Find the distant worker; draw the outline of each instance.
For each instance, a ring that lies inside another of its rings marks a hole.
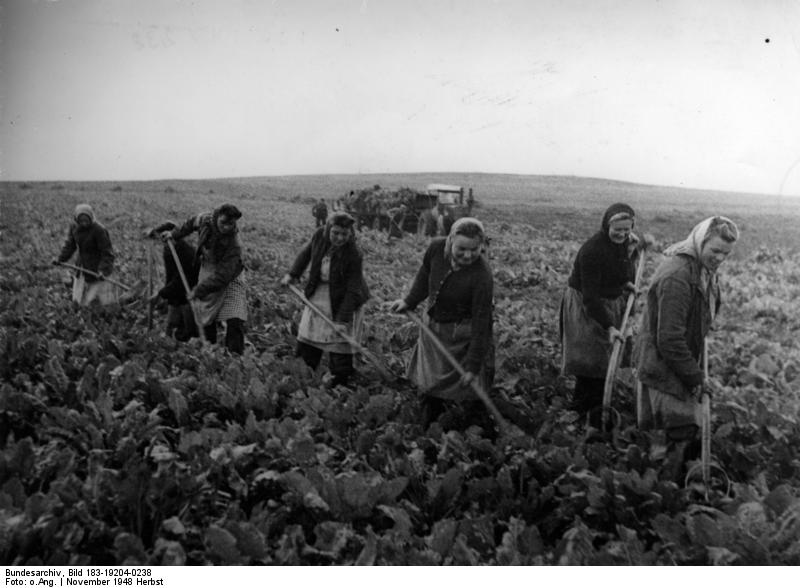
[[[244,329],[248,315],[247,310],[246,287],[242,250],[238,237],[237,222],[243,214],[233,204],[224,204],[210,213],[204,213],[190,218],[179,228],[162,233],[162,239],[171,239],[178,241],[195,231],[199,234],[194,264],[199,266],[198,283],[187,298],[195,301],[194,308],[205,337],[211,344],[217,341],[217,322],[225,322],[225,347],[233,353],[240,354],[244,352]]]
[[[388,238],[402,238],[403,234],[403,229],[408,211],[408,207],[404,204],[400,204],[399,206],[391,209],[387,213],[390,220],[390,224]]]
[[[441,236],[448,236],[455,219],[453,213],[452,208],[439,203],[436,208],[437,212],[436,220],[437,222],[437,233]]]
[[[193,313],[187,298],[187,293],[174,257],[168,244],[164,241],[163,250],[163,258],[165,273],[165,285],[150,298],[150,304],[154,304],[161,299],[166,300],[168,309],[166,327],[166,334],[180,341],[187,341],[193,337],[198,336],[198,329],[194,319]],[[198,269],[195,263],[196,250],[184,238],[173,241],[180,265],[190,289],[196,286],[198,278]],[[164,232],[172,232],[176,227],[175,222],[167,221],[145,233],[146,238],[160,237]]]
[[[381,199],[376,204],[377,228],[380,231],[390,231],[391,218],[389,210],[389,206],[386,201]]]
[[[472,217],[472,211],[474,204],[475,206],[475,201],[472,188],[469,188],[468,195],[466,202],[467,206],[467,215]]]
[[[324,199],[320,198],[318,202],[314,205],[312,209],[312,213],[314,217],[316,222],[315,226],[318,228],[324,226],[326,222],[328,215],[328,208],[326,203]]]
[[[104,279],[112,274],[115,256],[107,229],[96,221],[92,208],[87,204],[78,204],[74,212],[74,222],[70,224],[64,244],[58,258],[53,261],[54,266],[67,262],[77,250],[78,254],[76,264],[81,270],[76,270],[72,284],[72,300],[82,306],[87,306],[94,301],[105,306],[119,301],[119,288]]]

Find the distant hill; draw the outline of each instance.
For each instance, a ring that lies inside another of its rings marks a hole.
[[[565,176],[437,172],[408,174],[361,174],[277,176],[238,178],[223,180],[253,191],[261,189],[299,196],[333,198],[343,195],[354,189],[365,188],[376,184],[391,189],[407,186],[413,189],[421,189],[430,183],[449,183],[473,188],[476,199],[488,205],[548,204],[560,207],[573,205],[581,208],[606,206],[612,202],[625,201],[635,207],[654,209],[704,210],[717,207],[728,212],[765,212],[770,209],[800,214],[800,199],[756,194],[647,185],[606,179]]]
[[[475,198],[485,206],[509,206],[530,205],[585,209],[603,208],[614,202],[622,201],[651,214],[678,211],[689,214],[712,211],[718,214],[800,214],[800,198],[648,185],[607,179],[566,176],[500,174],[445,172],[428,172],[404,174],[349,174],[272,176],[191,180],[178,179],[134,182],[32,182],[28,184],[57,186],[69,189],[114,190],[156,192],[175,190],[181,192],[213,193],[221,196],[246,194],[254,197],[283,198],[334,199],[351,191],[378,185],[390,189],[405,187],[422,190],[428,183],[449,183],[473,188]],[[14,186],[17,182],[4,182],[0,185]]]
[[[191,204],[190,210],[207,208],[228,201],[242,204],[246,210],[262,219],[269,219],[269,202],[277,200],[295,202],[305,207],[315,198],[335,199],[355,190],[379,185],[388,189],[407,187],[421,190],[429,183],[449,183],[472,188],[478,205],[476,215],[498,227],[525,224],[538,230],[557,228],[571,234],[589,234],[597,229],[602,211],[611,203],[621,201],[634,206],[641,230],[646,230],[668,243],[683,237],[701,219],[714,214],[728,215],[739,224],[743,238],[736,255],[743,255],[762,246],[800,249],[800,232],[796,231],[797,218],[800,214],[800,198],[646,185],[605,179],[565,176],[432,172],[408,174],[355,174],[276,176],[188,180],[176,179],[149,181],[93,182],[0,182],[0,192],[20,190],[45,191],[55,197],[68,195],[76,199],[105,197],[117,202],[154,195],[172,203],[171,215],[185,214],[187,199]],[[248,203],[260,203],[264,206],[251,207]]]

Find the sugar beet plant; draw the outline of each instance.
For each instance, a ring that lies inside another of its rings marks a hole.
[[[115,192],[87,185],[52,192],[43,184],[22,189],[5,185],[0,290],[0,562],[13,565],[154,564],[800,564],[800,431],[798,417],[797,278],[793,252],[763,248],[731,263],[725,274],[728,309],[713,337],[712,372],[722,391],[714,400],[713,454],[731,482],[704,492],[668,475],[662,438],[635,428],[628,370],[622,372],[615,401],[621,415],[612,434],[589,434],[565,407],[567,388],[558,377],[557,307],[572,258],[583,236],[556,225],[540,228],[525,223],[496,220],[490,207],[481,210],[494,237],[490,252],[496,280],[497,391],[524,417],[525,426],[499,435],[490,422],[469,425],[455,409],[425,430],[421,427],[418,395],[401,374],[416,331],[405,318],[385,314],[379,303],[399,296],[412,276],[425,244],[412,236],[388,242],[386,235],[367,230],[359,235],[373,297],[368,306],[366,345],[399,377],[388,383],[365,363],[355,386],[332,389],[293,355],[293,329],[300,310],[293,297],[275,286],[311,227],[305,203],[288,197],[264,201],[216,192],[213,198],[233,200],[246,212],[242,232],[250,274],[251,321],[246,354],[239,358],[195,342],[180,345],[147,326],[141,231],[165,218],[188,216],[207,195]],[[119,279],[135,286],[134,296],[117,309],[73,309],[59,273],[45,266],[59,246],[72,207],[83,199],[92,202],[113,236]]]

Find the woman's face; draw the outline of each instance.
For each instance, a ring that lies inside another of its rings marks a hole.
[[[352,229],[343,227],[336,225],[332,225],[329,234],[329,239],[332,247],[336,248],[345,244],[348,240],[351,234]]]
[[[475,262],[480,257],[482,242],[480,238],[472,238],[462,235],[455,235],[452,242],[451,256],[458,267],[465,267]]]
[[[621,244],[625,242],[631,233],[633,226],[633,220],[629,219],[618,219],[620,220],[615,220],[609,223],[608,236],[611,241],[616,244]]]
[[[233,232],[236,228],[237,224],[237,220],[229,218],[227,215],[219,215],[217,218],[217,228],[220,233],[224,234],[228,234]]]
[[[700,256],[700,263],[711,272],[715,272],[731,252],[734,244],[726,241],[717,234],[708,240],[703,247]]]

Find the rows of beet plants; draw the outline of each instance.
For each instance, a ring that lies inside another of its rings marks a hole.
[[[0,247],[0,562],[11,565],[322,564],[568,564],[800,564],[800,426],[797,419],[800,358],[793,336],[798,309],[792,255],[764,249],[731,263],[725,277],[733,310],[722,318],[712,346],[713,375],[720,385],[714,404],[712,447],[719,474],[711,487],[674,477],[661,436],[635,428],[628,370],[622,370],[616,391],[620,417],[607,434],[585,427],[565,406],[570,387],[558,375],[557,306],[580,236],[533,230],[525,224],[492,223],[491,210],[484,211],[494,237],[490,253],[496,281],[497,393],[525,417],[521,424],[499,432],[489,418],[478,423],[453,409],[427,428],[421,427],[419,395],[401,374],[416,332],[406,318],[387,315],[381,303],[402,294],[425,245],[421,238],[390,239],[369,229],[359,235],[374,296],[368,307],[367,344],[397,376],[388,382],[366,363],[352,386],[331,388],[322,370],[314,373],[293,355],[294,326],[301,307],[275,284],[310,229],[303,204],[287,199],[265,203],[264,225],[242,224],[250,277],[251,320],[246,353],[237,357],[216,346],[174,342],[149,323],[147,306],[141,303],[144,273],[142,230],[163,216],[192,212],[188,199],[164,204],[163,195],[134,198],[105,193],[53,194],[36,187],[6,190]],[[133,294],[113,309],[75,309],[60,273],[47,265],[59,247],[70,211],[78,200],[89,200],[112,221],[110,228],[118,255],[118,278],[134,285]],[[269,217],[285,221],[270,228]]]

